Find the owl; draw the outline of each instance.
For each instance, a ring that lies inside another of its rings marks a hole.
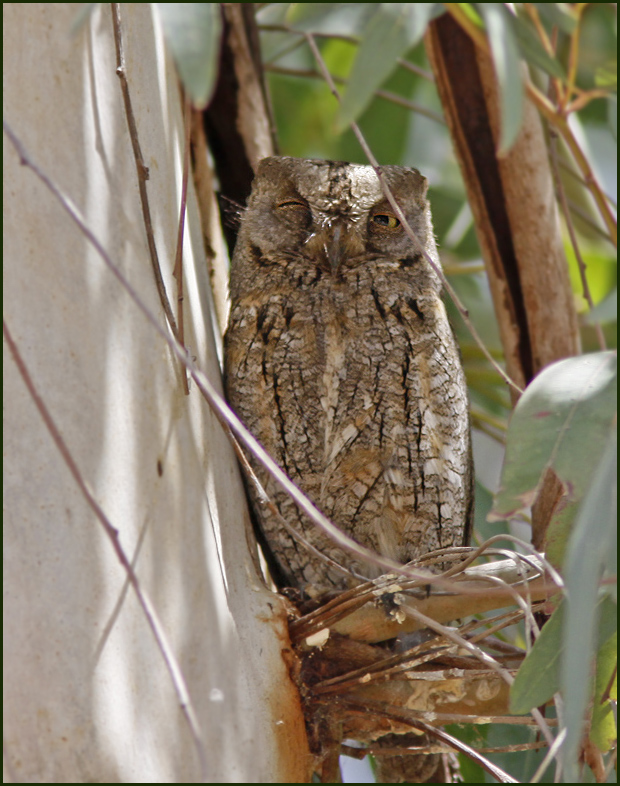
[[[261,160],[241,225],[231,265],[230,287],[231,307],[225,339],[225,388],[230,405],[280,466],[333,523],[360,544],[403,564],[435,549],[468,542],[472,517],[472,462],[466,384],[455,340],[442,302],[440,279],[393,212],[373,167],[340,162],[273,157]],[[347,588],[379,573],[376,567],[340,549],[307,518],[257,461],[252,461],[255,472],[283,518],[328,561],[290,534],[249,485],[255,515],[277,583],[309,595]],[[439,267],[424,177],[415,169],[385,165],[384,177],[424,249]]]

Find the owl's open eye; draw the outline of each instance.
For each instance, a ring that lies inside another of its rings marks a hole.
[[[395,229],[400,225],[400,221],[393,215],[389,213],[378,213],[372,216],[372,222],[377,225],[390,230]]]

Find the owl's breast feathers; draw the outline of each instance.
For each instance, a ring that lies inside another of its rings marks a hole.
[[[231,312],[225,340],[225,381],[229,402],[278,463],[336,525],[366,547],[403,562],[440,547],[460,544],[466,539],[471,518],[472,471],[466,386],[457,348],[440,297],[437,273],[408,237],[391,207],[371,166],[272,157],[261,162],[237,243],[231,270]],[[258,500],[250,484],[257,519],[287,585],[320,590],[347,586],[349,581],[296,541]],[[429,256],[438,263],[424,178],[414,169],[384,167],[384,176]],[[255,471],[283,517],[323,554],[367,577],[376,570],[345,553],[317,529],[255,461]]]
[[[396,560],[407,561],[433,549],[461,542],[469,489],[470,455],[465,384],[443,304],[435,291],[406,290],[385,273],[394,272],[364,270],[335,285],[327,279],[316,284],[312,291],[279,292],[267,289],[254,294],[251,303],[239,303],[231,317],[227,346],[227,385],[231,402],[256,436],[293,479],[334,522],[360,542]]]

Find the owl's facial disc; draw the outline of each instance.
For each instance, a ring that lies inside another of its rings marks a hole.
[[[321,261],[321,266],[333,274],[337,274],[346,261],[357,258],[364,253],[365,249],[364,243],[357,228],[350,221],[343,217],[338,218],[328,221],[309,236],[305,244],[305,252],[313,258]]]

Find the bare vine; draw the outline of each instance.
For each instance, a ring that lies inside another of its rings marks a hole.
[[[167,295],[155,242],[146,183],[149,178],[149,170],[144,161],[141,149],[128,86],[121,23],[120,3],[112,3],[112,16],[117,59],[117,65],[116,72],[120,81],[130,137],[136,165],[140,198],[147,241],[156,285],[164,312],[174,336],[182,343],[176,321]]]

